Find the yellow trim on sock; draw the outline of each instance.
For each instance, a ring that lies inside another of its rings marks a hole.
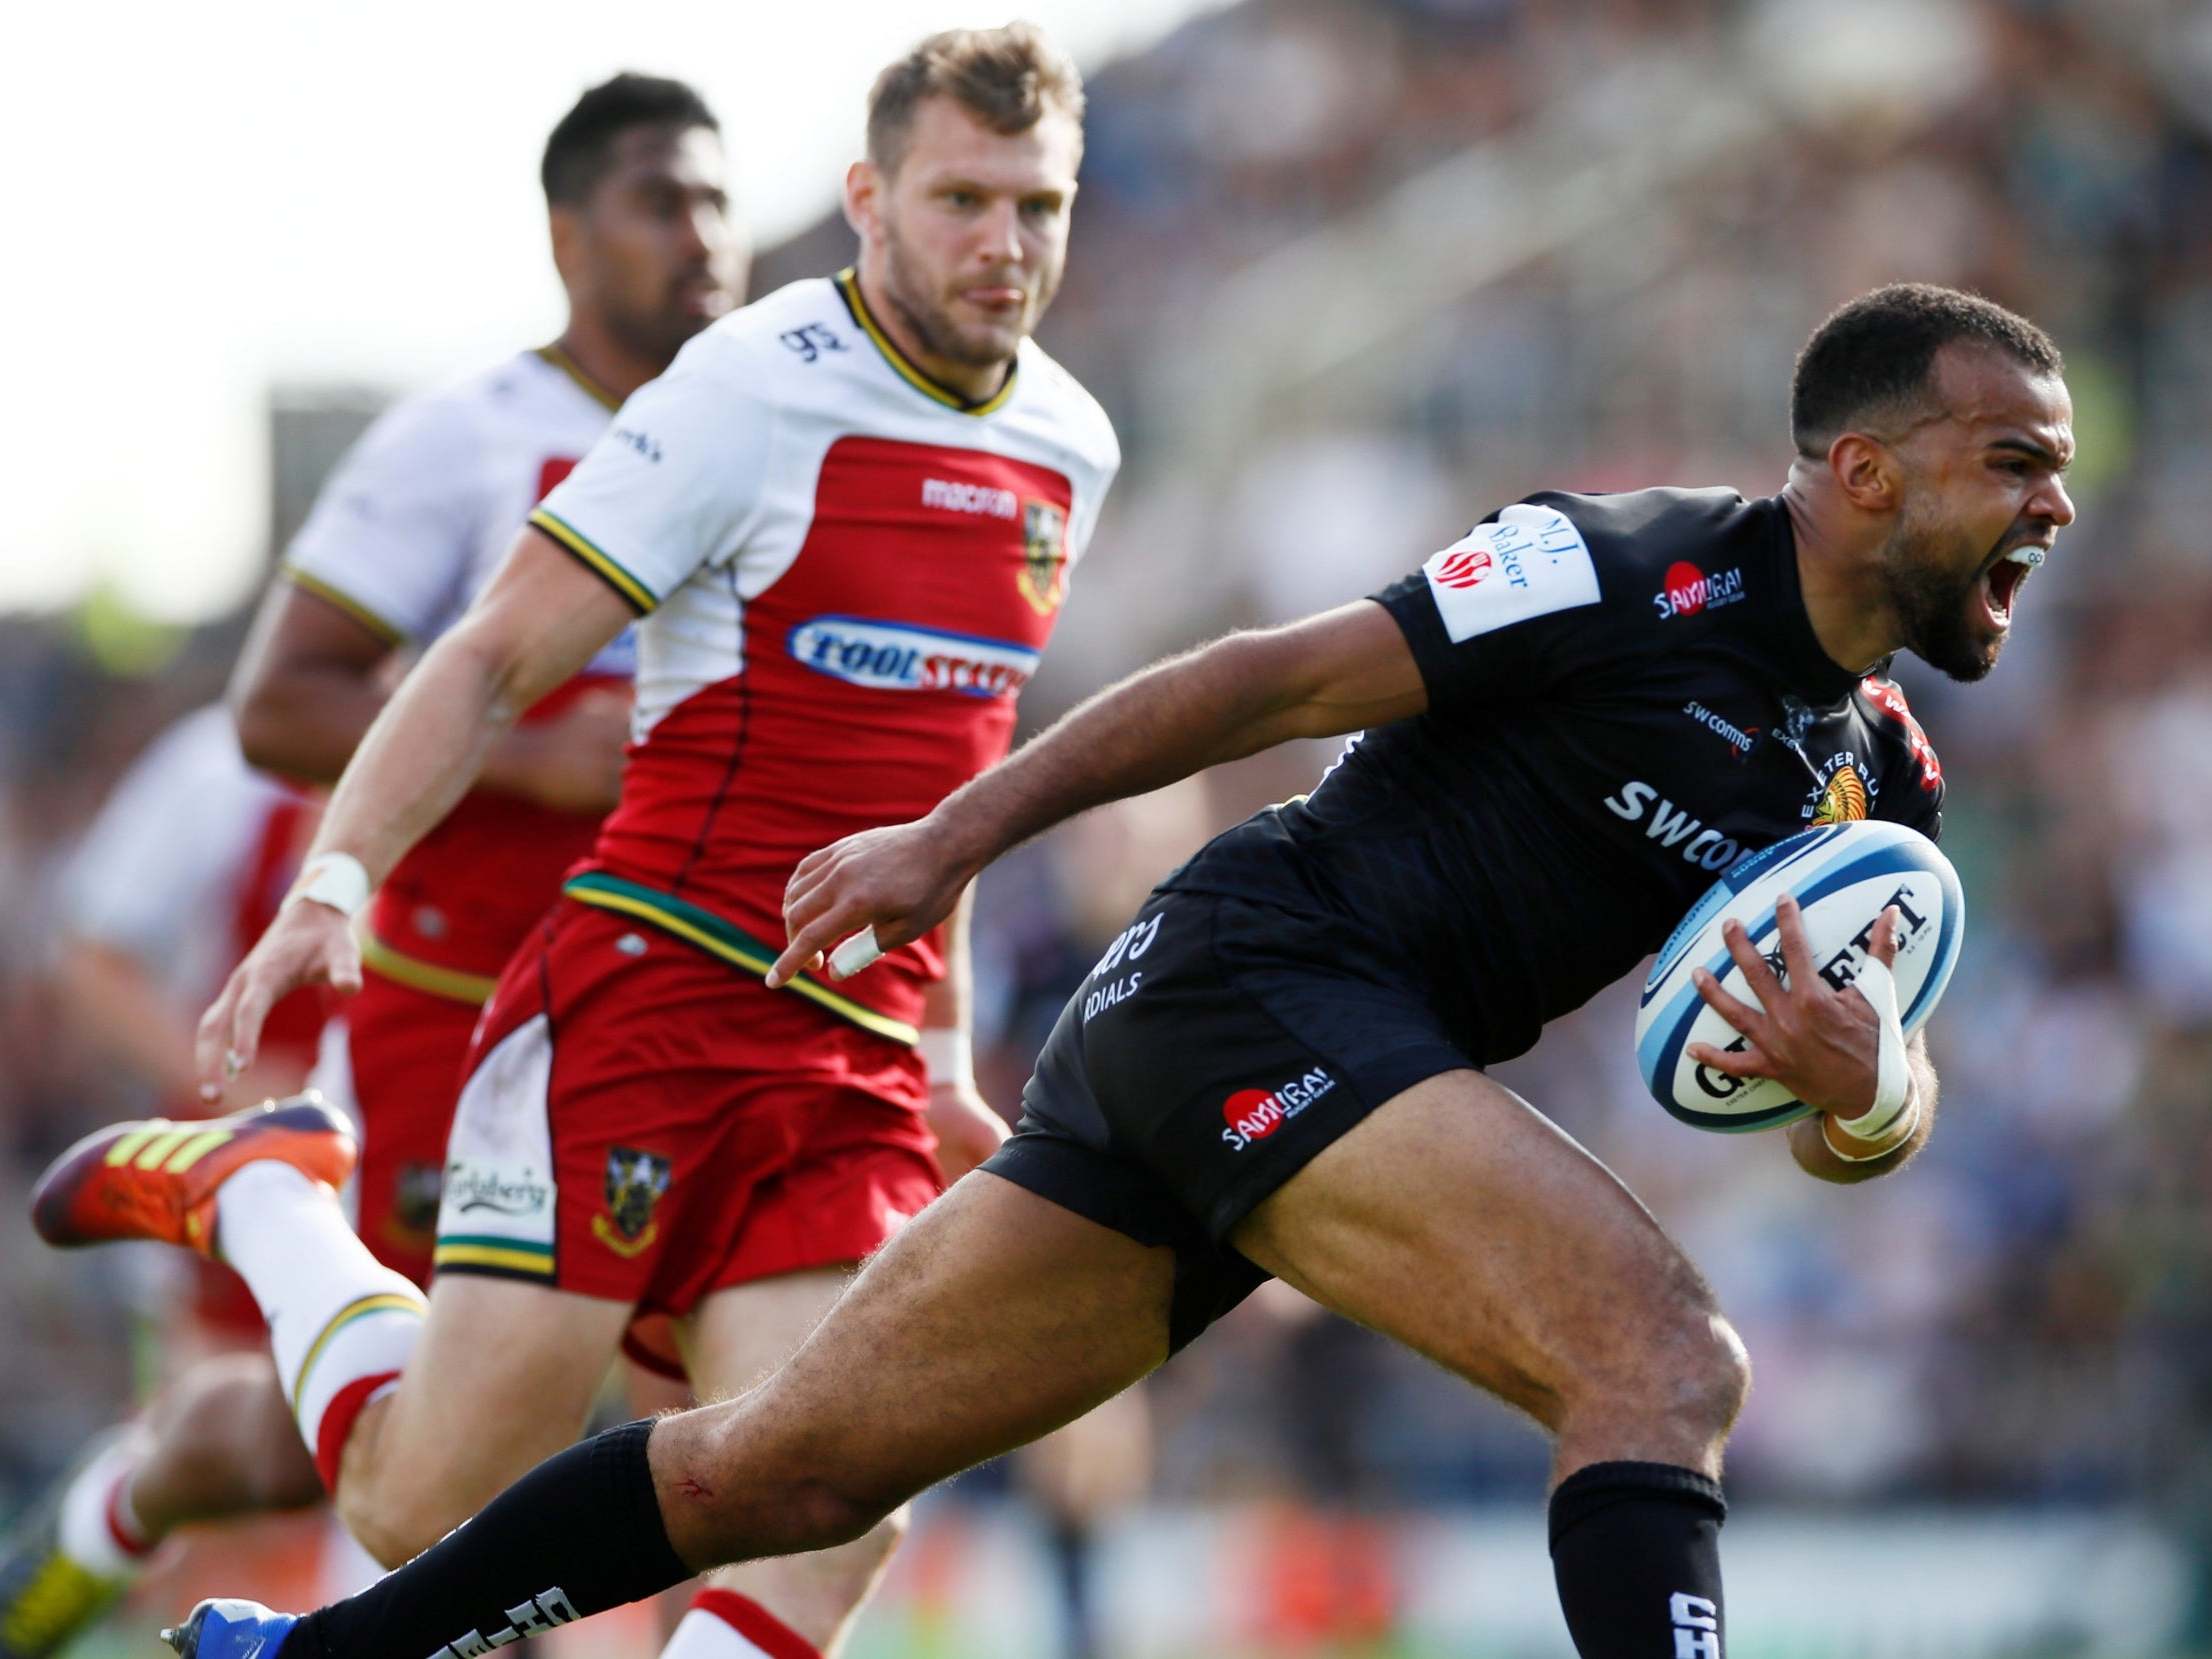
[[[426,1305],[419,1297],[393,1292],[379,1292],[358,1298],[342,1307],[311,1343],[294,1383],[291,1402],[293,1411],[296,1416],[304,1400],[307,1381],[326,1348],[342,1329],[361,1318],[388,1311],[405,1311],[420,1319],[425,1315]]]

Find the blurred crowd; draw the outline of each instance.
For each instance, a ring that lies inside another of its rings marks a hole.
[[[1830,307],[1875,282],[1911,278],[1974,286],[2044,323],[2065,349],[2077,409],[2079,522],[2028,588],[2005,662],[1972,689],[1898,669],[1950,781],[1945,840],[1971,898],[1967,956],[1930,1037],[1944,1085],[1937,1138],[1907,1179],[1840,1191],[1805,1182],[1774,1138],[1704,1136],[1665,1117],[1642,1092],[1630,1055],[1632,997],[1605,995],[1502,1074],[1613,1167],[1692,1250],[1750,1343],[1759,1381],[1730,1468],[1747,1499],[2137,1503],[2212,1537],[2212,894],[2212,570],[2200,531],[2212,480],[2197,454],[2212,414],[2212,27],[2183,5],[2056,0],[1854,7],[1646,0],[1551,8],[1526,0],[1245,0],[1092,77],[1088,159],[1068,284],[1041,337],[1110,407],[1131,457],[1024,714],[1032,728],[1088,689],[1178,643],[1368,592],[1527,490],[1725,483],[1767,494],[1787,467],[1786,388],[1794,347]],[[61,868],[118,772],[167,721],[218,693],[237,628],[172,639],[91,606],[74,616],[0,619],[0,1300],[12,1341],[0,1346],[0,1509],[124,1399],[127,1274],[37,1250],[20,1215],[27,1174],[79,1131],[131,1107],[103,1034],[67,1017],[53,978]],[[1157,1492],[1170,1499],[1300,1495],[1360,1509],[1536,1494],[1545,1461],[1536,1436],[1455,1383],[1285,1295],[1260,1296],[1157,1379]],[[1214,828],[1311,783],[1329,751],[1292,749],[1072,824],[987,876],[978,921],[983,1080],[1006,1111],[1060,1002],[1151,884]],[[1569,189],[1646,135],[1619,130],[1618,75],[1680,69],[1739,112],[1744,137],[1629,201],[1543,234],[1469,283],[1419,265],[1424,241],[1511,249],[1531,219],[1445,225],[1409,211],[1472,154],[1534,154],[1539,192]],[[1358,349],[1292,362],[1238,406],[1236,443],[1187,444],[1190,415],[1155,394],[1222,341],[1219,291],[1287,250],[1365,270],[1333,316],[1255,318],[1256,343],[1354,338]],[[844,262],[848,235],[832,220],[763,257],[755,289]],[[1514,149],[1537,122],[1567,145]]]

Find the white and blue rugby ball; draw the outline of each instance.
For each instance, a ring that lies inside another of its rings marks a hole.
[[[1746,1040],[1699,996],[1691,974],[1701,964],[1736,998],[1757,1005],[1723,939],[1722,926],[1731,917],[1743,923],[1754,946],[1781,972],[1775,904],[1785,891],[1797,897],[1816,968],[1832,985],[1846,985],[1865,958],[1865,943],[1883,908],[1896,905],[1903,924],[1893,973],[1903,1028],[1908,1037],[1929,1018],[1950,980],[1964,935],[1964,891],[1950,862],[1929,838],[1905,826],[1873,819],[1807,829],[1736,862],[1701,898],[1667,940],[1643,989],[1636,1027],[1637,1056],[1643,1079],[1657,1101],[1676,1118],[1703,1129],[1734,1133],[1770,1128],[1804,1117],[1813,1110],[1770,1079],[1736,1079],[1687,1057],[1690,1043],[1741,1048]]]

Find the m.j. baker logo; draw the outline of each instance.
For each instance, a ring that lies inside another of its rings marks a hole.
[[[791,658],[815,672],[870,688],[894,691],[953,691],[977,697],[1014,696],[1035,671],[1040,653],[1022,645],[898,623],[839,616],[822,616],[797,624],[786,638]]]
[[[1221,1139],[1235,1152],[1273,1135],[1279,1128],[1336,1087],[1336,1081],[1325,1069],[1315,1068],[1273,1090],[1250,1089],[1234,1092],[1223,1104],[1224,1128]]]
[[[1677,561],[1667,569],[1662,589],[1652,599],[1660,619],[1692,615],[1738,602],[1746,596],[1741,567],[1735,567],[1710,575],[1689,561]]]
[[[1521,502],[1508,507],[1423,563],[1422,571],[1448,639],[1455,643],[1544,614],[1599,602],[1601,595],[1595,567],[1579,529],[1557,509]]]

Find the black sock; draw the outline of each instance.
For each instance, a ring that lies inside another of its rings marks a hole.
[[[692,1576],[667,1539],[647,1462],[650,1422],[640,1420],[585,1441],[541,1463],[462,1527],[358,1595],[306,1616],[283,1641],[283,1659],[464,1659],[599,1611],[650,1596]]]
[[[1727,1511],[1718,1483],[1689,1469],[1658,1463],[1610,1462],[1585,1467],[1563,1481],[1550,1500],[1550,1536],[1557,1588],[1576,1651],[1584,1659],[1644,1659],[1661,1654],[1683,1659],[1722,1659],[1723,1613],[1717,1534]]]

